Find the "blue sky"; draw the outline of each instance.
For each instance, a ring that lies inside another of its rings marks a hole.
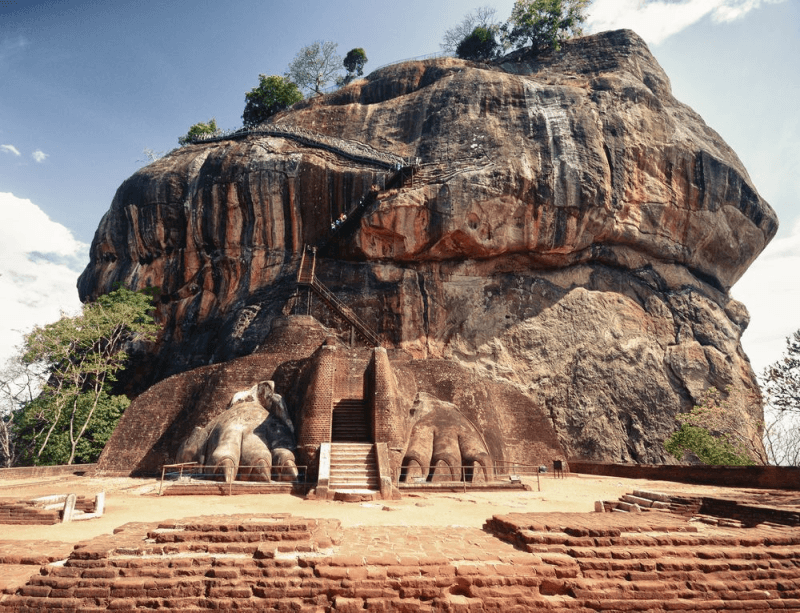
[[[510,13],[514,0],[369,2],[160,0],[27,2],[23,0],[0,0],[0,278],[0,360],[7,356],[22,330],[57,317],[60,309],[73,310],[78,306],[74,282],[87,259],[87,245],[120,183],[144,163],[144,148],[168,152],[191,124],[214,117],[222,128],[240,126],[245,92],[257,84],[259,73],[282,74],[300,47],[318,39],[337,41],[341,54],[358,45],[368,52],[367,72],[389,62],[439,51],[442,33],[478,5],[492,4],[504,20]],[[796,108],[800,95],[800,2],[796,0],[595,0],[590,8],[589,32],[628,26],[643,36],[671,79],[675,96],[695,109],[738,152],[759,191],[777,211],[782,223],[778,238],[732,291],[750,310],[754,319],[744,344],[758,370],[781,355],[783,337],[800,326],[796,305],[800,302],[800,208],[800,125]]]

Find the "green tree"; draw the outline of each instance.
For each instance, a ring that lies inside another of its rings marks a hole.
[[[348,52],[343,61],[343,65],[348,72],[345,76],[337,80],[338,85],[345,85],[349,83],[358,76],[362,76],[364,67],[368,60],[367,56],[363,48],[354,48]]]
[[[276,113],[287,108],[303,99],[302,94],[295,83],[283,77],[275,75],[269,76],[259,74],[259,85],[245,94],[246,101],[242,119],[245,126],[250,127],[260,124]]]
[[[206,136],[215,136],[219,131],[215,118],[211,118],[208,122],[200,122],[195,124],[190,127],[186,135],[179,137],[178,141],[181,146],[189,144],[199,137]]]
[[[762,377],[763,389],[767,403],[776,410],[782,412],[795,412],[800,413],[800,330],[794,332],[792,336],[786,338],[786,352],[782,358],[766,368]]]
[[[704,393],[699,404],[694,407],[691,412],[675,416],[681,427],[666,440],[665,449],[678,460],[685,460],[687,452],[692,452],[703,464],[716,465],[756,465],[756,459],[762,460],[760,451],[751,438],[746,435],[742,420],[721,392],[713,387],[709,387]]]
[[[516,0],[508,23],[504,25],[504,38],[512,46],[520,48],[528,44],[535,50],[553,49],[558,50],[564,41],[582,34],[581,26],[585,19],[589,0]]]
[[[446,31],[443,36],[440,46],[445,53],[457,53],[457,49],[464,39],[471,35],[478,26],[496,34],[500,31],[500,24],[496,18],[497,11],[494,7],[487,5],[475,9],[466,14],[459,23]]]
[[[493,32],[486,28],[479,26],[474,29],[473,32],[463,39],[459,44],[456,50],[457,57],[469,60],[486,60],[495,56],[499,45],[496,40]]]
[[[289,65],[288,70],[285,76],[303,89],[313,94],[319,95],[328,84],[335,81],[341,70],[343,60],[336,52],[337,44],[331,41],[317,41],[301,49]]]
[[[26,447],[20,454],[32,463],[73,463],[76,457],[87,458],[102,447],[103,438],[115,424],[125,402],[110,396],[110,384],[117,380],[116,374],[126,365],[130,344],[154,339],[157,329],[152,316],[152,299],[149,294],[120,288],[83,306],[81,314],[74,316],[64,316],[54,323],[35,328],[25,336],[21,361],[31,369],[45,374],[46,383],[37,398],[25,406],[20,417],[13,425],[14,434]]]

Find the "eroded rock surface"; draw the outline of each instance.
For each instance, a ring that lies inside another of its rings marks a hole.
[[[511,384],[549,414],[567,456],[598,460],[669,461],[660,442],[675,428],[674,414],[691,406],[707,386],[731,387],[734,404],[756,422],[761,410],[755,378],[738,341],[749,320],[746,311],[727,292],[777,231],[777,217],[756,191],[737,156],[698,115],[672,97],[668,79],[637,35],[619,30],[569,42],[560,53],[533,59],[520,52],[490,66],[448,58],[389,66],[330,95],[305,102],[274,118],[274,127],[298,127],[342,142],[338,149],[273,135],[256,135],[184,147],[137,172],[120,187],[94,238],[90,262],[78,285],[84,299],[109,291],[118,280],[133,288],[161,287],[159,318],[166,325],[154,358],[140,369],[140,388],[175,372],[252,353],[267,335],[274,319],[305,302],[292,300],[299,258],[306,243],[321,246],[315,274],[379,334],[385,345],[404,349],[417,359],[449,359],[485,378]],[[403,180],[392,166],[344,154],[357,141],[378,151],[421,159],[413,180]],[[330,225],[343,212],[351,213],[347,226],[332,234]]]

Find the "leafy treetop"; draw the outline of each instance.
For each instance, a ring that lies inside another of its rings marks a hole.
[[[344,66],[349,73],[355,76],[363,76],[363,69],[368,60],[367,56],[363,48],[354,48],[348,52],[343,61]]]
[[[108,408],[109,403],[119,409],[119,403],[109,400],[110,383],[116,380],[116,375],[127,364],[128,348],[134,343],[155,339],[157,328],[153,320],[151,295],[120,288],[83,306],[81,314],[74,316],[64,316],[56,322],[33,329],[25,338],[21,362],[34,370],[44,373],[46,383],[38,397],[23,409],[35,411],[35,419],[21,419],[22,424],[35,424],[27,433],[29,443],[32,448],[30,455],[35,463],[48,456],[45,452],[52,440],[66,433],[65,453],[55,459],[60,462],[71,464],[75,458],[80,442],[90,428],[99,408]]]
[[[495,38],[495,33],[484,27],[479,26],[474,29],[472,33],[463,39],[459,44],[456,50],[456,55],[460,58],[470,60],[486,60],[494,57],[499,46]]]
[[[558,50],[562,42],[574,36],[582,35],[581,25],[585,20],[589,0],[516,0],[508,23],[504,25],[504,36],[510,45],[520,48],[529,44],[535,50],[553,49]]]
[[[786,338],[786,351],[783,357],[765,369],[763,377],[763,386],[766,400],[770,407],[782,412],[795,412],[800,413],[800,330],[796,330],[791,336]]]
[[[302,48],[289,65],[288,70],[285,76],[303,89],[313,94],[321,94],[326,85],[336,80],[336,76],[340,73],[342,65],[342,57],[335,53],[338,45],[331,41],[316,41],[311,44]]]
[[[295,83],[286,78],[276,75],[268,76],[259,74],[259,85],[245,94],[246,101],[242,119],[245,126],[250,127],[260,124],[276,113],[287,108],[303,99],[302,94]]]
[[[179,137],[178,141],[181,146],[187,145],[194,141],[198,137],[208,135],[216,135],[219,131],[215,118],[211,118],[208,122],[200,122],[195,124],[190,127],[186,135]]]
[[[457,53],[458,46],[468,37],[472,34],[477,27],[480,27],[490,31],[495,34],[499,33],[500,24],[496,18],[497,11],[494,7],[487,5],[475,9],[466,14],[460,23],[446,31],[440,44],[443,51],[450,53]]]

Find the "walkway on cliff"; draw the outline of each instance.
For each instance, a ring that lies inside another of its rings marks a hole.
[[[192,144],[216,142],[252,136],[271,136],[289,139],[306,146],[326,150],[340,156],[353,161],[382,168],[388,170],[398,170],[403,167],[413,164],[415,160],[410,160],[394,154],[380,151],[362,142],[333,137],[290,125],[262,124],[252,128],[243,128],[233,131],[228,131],[212,135],[195,137],[191,142]]]

